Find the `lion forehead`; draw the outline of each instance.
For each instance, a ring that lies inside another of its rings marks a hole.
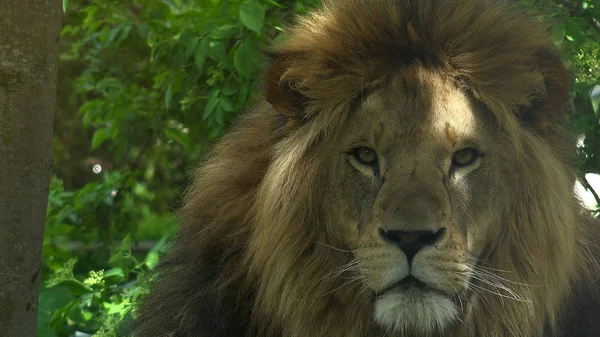
[[[351,139],[359,137],[376,147],[395,146],[405,149],[422,149],[434,143],[449,151],[462,140],[485,137],[487,133],[481,132],[484,127],[480,119],[486,117],[485,110],[469,93],[464,91],[455,83],[436,71],[418,66],[412,66],[401,70],[387,83],[363,98],[358,108],[358,113],[351,116],[350,128],[345,131]],[[489,117],[491,123],[486,123],[485,128],[496,126]]]

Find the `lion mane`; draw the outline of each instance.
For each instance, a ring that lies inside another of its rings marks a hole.
[[[324,172],[320,142],[342,125],[360,96],[374,89],[397,68],[417,61],[441,72],[491,111],[506,135],[514,143],[519,165],[515,168],[518,184],[499,236],[488,244],[486,264],[503,271],[502,275],[520,301],[484,293],[473,299],[463,316],[444,336],[466,337],[535,336],[598,336],[600,330],[595,261],[596,249],[591,242],[599,235],[592,219],[586,215],[573,191],[576,174],[570,157],[574,151],[574,142],[563,126],[566,119],[569,75],[543,26],[509,1],[473,0],[418,1],[400,0],[331,0],[292,25],[269,51],[272,60],[266,74],[264,94],[221,140],[197,172],[186,196],[180,229],[173,246],[157,268],[157,280],[138,311],[133,330],[137,337],[194,337],[213,336],[316,337],[321,336],[370,337],[385,335],[373,320],[372,302],[359,295],[342,277],[329,277],[349,260],[349,252],[317,244],[330,242],[331,233],[326,231],[327,208],[334,204],[320,193],[328,177]]]

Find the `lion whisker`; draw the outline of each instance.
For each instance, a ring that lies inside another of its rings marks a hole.
[[[466,281],[464,284],[464,286],[467,290],[471,291],[476,298],[483,304],[488,311],[490,310],[488,306],[488,302],[486,298],[480,294],[479,290],[471,285],[470,282]]]
[[[492,277],[501,281],[510,283],[529,287],[540,286],[538,285],[530,284],[511,280],[507,279],[489,271],[481,267],[475,266],[471,266],[473,267],[467,267],[467,269],[473,272],[483,273],[484,274],[490,277]]]
[[[334,269],[328,273],[317,279],[305,282],[298,287],[304,287],[310,284],[311,286],[320,285],[323,281],[328,280],[333,280],[339,277],[346,279],[349,279],[345,277],[341,277],[344,273],[349,272],[358,272],[358,260],[354,259],[347,263],[340,266]]]
[[[321,242],[315,241],[313,242],[320,245],[327,247],[337,251],[348,253],[353,253],[357,251],[356,249],[351,250],[347,250],[335,247]]]
[[[479,289],[498,296],[502,298],[512,299],[517,301],[526,303],[530,303],[530,301],[524,299],[519,295],[506,286],[499,284],[495,284],[483,278],[475,278],[478,280],[490,286],[497,291],[493,291],[484,287],[482,287],[472,283],[470,285]],[[498,291],[498,287],[499,288],[507,292],[509,295],[502,294]]]
[[[353,284],[348,290],[351,291],[356,285],[360,285],[359,289],[356,292],[357,295],[361,295],[368,287],[367,284],[369,279],[367,278],[362,278],[361,281],[363,282]]]
[[[478,276],[472,275],[471,276],[475,279],[481,281],[481,282],[490,286],[493,288],[493,291],[485,288],[484,287],[480,287],[474,284],[471,284],[472,287],[477,288],[482,290],[487,291],[490,293],[500,295],[500,293],[496,285]],[[501,302],[504,303],[502,295],[501,298]]]
[[[471,267],[478,269],[476,268],[478,268],[482,270],[497,272],[499,272],[511,274],[515,274],[517,272],[513,271],[505,270],[491,267],[483,265],[478,265],[476,264]]]
[[[480,291],[484,291],[499,297],[502,303],[504,303],[504,298],[511,299],[517,301],[527,303],[531,302],[525,300],[511,290],[501,285],[495,285],[489,282],[488,280],[479,278],[474,278],[486,284],[492,286],[497,291],[493,291],[484,287],[479,286],[471,282],[465,281],[464,286],[473,293],[489,311],[488,302],[485,296],[481,296]],[[500,293],[496,288],[499,286],[504,290],[508,292],[511,296]]]
[[[359,275],[355,278],[343,283],[339,286],[330,291],[320,296],[323,297],[324,297],[336,292],[341,289],[341,288],[350,286],[350,284],[354,283],[356,284],[351,287],[348,289],[352,289],[352,287],[356,285],[357,282],[359,285],[361,280],[362,282],[363,278],[363,277]]]
[[[464,313],[464,309],[462,300],[460,294],[452,294],[452,296],[456,303],[457,299],[458,299],[460,310],[460,314]],[[459,321],[460,321],[463,326],[467,327],[465,323],[460,317],[458,314],[455,318]]]
[[[486,274],[476,270],[471,270],[471,272],[469,275],[473,277],[490,285],[494,286],[494,288],[498,287],[507,291],[512,291],[510,288],[502,283],[502,279],[496,277],[496,275],[492,274]],[[490,279],[489,277],[493,277],[495,279]]]

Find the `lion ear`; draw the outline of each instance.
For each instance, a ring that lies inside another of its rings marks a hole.
[[[281,114],[286,117],[295,119],[300,117],[303,110],[306,99],[303,95],[293,88],[291,81],[283,78],[291,58],[288,56],[279,56],[273,62],[267,71],[265,87],[266,87],[266,100]]]
[[[529,107],[520,110],[520,118],[525,125],[543,133],[553,124],[563,122],[565,115],[565,111],[564,107],[569,98],[569,73],[565,65],[558,55],[546,53],[539,58],[538,66],[544,78],[545,92],[545,96],[534,99]]]

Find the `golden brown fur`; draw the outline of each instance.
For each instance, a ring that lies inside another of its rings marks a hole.
[[[290,28],[272,51],[274,61],[266,78],[266,101],[260,100],[219,143],[208,160],[198,171],[182,212],[182,225],[174,246],[159,268],[158,281],[140,311],[135,328],[138,337],[166,336],[363,337],[389,336],[520,337],[562,336],[568,326],[569,336],[593,336],[598,324],[574,311],[584,297],[593,299],[585,310],[599,312],[595,293],[594,249],[588,241],[599,236],[573,193],[575,174],[568,157],[574,145],[561,126],[566,118],[563,106],[568,94],[568,75],[543,27],[506,1],[475,0],[419,1],[398,0],[329,0],[322,7]],[[402,222],[402,230],[427,228],[433,223],[448,230],[435,247],[426,247],[414,257],[413,269],[438,291],[423,297],[399,294],[397,298],[414,300],[414,307],[380,297],[398,265],[406,265],[404,252],[385,243],[378,233]],[[464,171],[448,169],[448,157],[472,141],[485,153],[478,164]],[[366,143],[381,155],[380,171],[374,173],[347,154],[349,149]],[[422,311],[418,319],[412,317],[411,307]]]

